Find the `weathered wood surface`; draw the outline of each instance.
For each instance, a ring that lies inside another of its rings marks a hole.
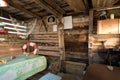
[[[63,73],[58,73],[57,75],[62,77],[62,80],[81,80],[81,77],[77,75],[73,74]]]
[[[21,45],[3,45],[5,46],[1,45],[0,46],[0,57],[11,56],[12,56],[16,54],[22,54],[22,50]]]
[[[65,32],[65,35],[71,35],[84,34],[88,34],[88,30],[83,30],[79,29],[75,30],[77,29],[74,29],[70,30],[65,30],[64,34]]]
[[[41,40],[58,40],[58,35],[31,35],[31,41],[32,39]]]
[[[33,37],[35,38],[31,38],[32,41],[32,39],[35,40],[33,39],[40,40],[53,40],[58,41],[58,38],[45,37]]]
[[[80,22],[76,23],[73,23],[73,26],[76,27],[82,27],[90,25],[89,24],[89,22]]]
[[[87,58],[88,54],[89,53],[81,52],[74,52],[66,51],[66,57],[69,58],[70,58],[83,59],[88,59],[88,56]]]
[[[60,13],[52,7],[45,2],[46,1],[40,0],[35,0],[36,5],[37,4],[44,9],[45,9],[54,15],[58,17],[63,15]]]
[[[83,52],[88,53],[88,50],[87,45],[77,45],[77,43],[75,44],[74,42],[74,46],[72,42],[72,44],[65,44],[68,46],[65,46],[66,51],[77,52],[81,52],[79,53]]]
[[[23,7],[22,7],[20,3],[14,0],[7,0],[8,4],[13,7],[17,8],[24,12],[34,16],[37,17],[41,16],[40,15],[36,15],[36,14],[28,10]]]
[[[62,44],[61,39],[64,39],[64,37],[61,38],[61,37],[63,33],[61,33],[61,30],[59,34],[56,32],[46,32],[34,33],[30,35],[30,40],[28,41],[35,42],[36,42],[38,46],[39,51],[38,52],[39,54],[51,56],[62,56],[62,52],[60,52],[64,49]]]
[[[59,52],[47,51],[38,51],[38,54],[50,56],[60,56],[60,53]]]
[[[35,40],[30,40],[31,42],[35,42],[48,43],[58,43],[57,39],[56,41],[54,40],[37,40],[33,39]]]
[[[35,35],[30,37],[34,39],[35,38],[36,39],[37,38],[41,39],[42,38],[46,38],[47,39],[51,38],[55,39],[59,37],[56,35]]]
[[[84,63],[73,62],[69,61],[65,61],[66,72],[69,73],[73,74],[78,75],[81,77],[83,76],[83,71],[86,66],[86,64]]]
[[[45,0],[45,2],[46,2],[53,7],[54,7],[55,10],[62,14],[65,14],[65,11],[57,4],[56,3],[54,0]]]
[[[65,54],[65,50],[64,37],[64,30],[63,29],[59,29],[58,32],[59,43],[60,53],[61,55],[62,53],[61,58],[61,60],[65,60],[65,56],[66,58]]]
[[[65,30],[65,46],[66,56],[67,60],[72,60],[73,58],[76,59],[82,59],[83,60],[88,58],[88,26],[82,26],[84,27],[77,26],[81,28],[75,28],[74,26],[72,30]]]
[[[83,1],[81,0],[74,0],[76,1],[69,0],[65,0],[70,6],[71,8],[77,12],[84,12],[86,9]]]
[[[19,38],[19,36],[15,34],[0,34],[0,39],[1,39],[6,39],[2,41],[3,40],[0,40],[0,45],[2,46],[6,46],[17,45],[21,45],[22,46],[25,42],[26,44],[27,40],[22,40],[24,39]]]
[[[119,34],[120,32],[120,25],[119,27],[120,23],[120,19],[110,19],[106,20],[99,20],[97,24],[97,34]]]
[[[91,10],[89,12],[89,29],[88,42],[88,52],[89,64],[93,63],[92,62],[93,55],[92,54],[92,48],[91,50],[92,46],[91,44],[92,44],[91,36],[93,33],[93,18],[94,12],[95,11]]]
[[[59,47],[53,46],[39,46],[37,47],[41,50],[48,50],[55,51],[59,51],[61,49]]]
[[[83,34],[79,35],[81,34],[77,34],[75,35],[65,35],[65,41],[70,42],[87,42],[88,40],[88,36],[87,38],[88,35],[87,34]]]
[[[107,56],[107,51],[109,48],[113,48],[117,49],[119,47],[120,43],[119,44],[120,40],[120,35],[118,34],[95,34],[97,35],[92,35],[91,40],[92,38],[92,48],[93,62],[96,63],[100,63],[104,61],[106,54]]]
[[[41,32],[37,33],[30,34],[32,35],[41,35],[39,34],[44,35],[55,35],[59,33],[56,32]]]
[[[116,47],[114,46],[119,46],[120,38],[119,40],[120,36],[119,34],[108,34],[102,35],[104,34],[100,35],[94,35],[92,36],[93,46],[103,46],[107,48]]]
[[[116,2],[117,3],[118,0],[92,0],[93,8],[100,8],[113,6]]]

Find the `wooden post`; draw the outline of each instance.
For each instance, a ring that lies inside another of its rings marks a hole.
[[[65,60],[65,53],[64,40],[64,30],[63,29],[59,29],[58,31],[59,43],[60,52],[61,58],[59,59],[64,60]]]
[[[92,34],[93,28],[93,10],[90,10],[89,13],[89,34]]]
[[[92,62],[92,57],[93,59],[92,50],[92,45],[93,47],[91,36],[92,38],[93,25],[93,10],[90,10],[89,13],[89,30],[88,41],[89,39],[88,44],[88,51],[89,63],[90,65]]]
[[[60,69],[63,73],[64,69],[64,65],[65,57],[65,52],[64,39],[64,31],[63,24],[61,22],[60,25],[57,27],[59,27],[58,30],[58,37],[59,41],[60,55]]]

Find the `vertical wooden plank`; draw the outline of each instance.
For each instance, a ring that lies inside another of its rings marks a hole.
[[[89,13],[89,34],[92,34],[93,28],[93,10],[90,10]]]
[[[58,27],[59,27],[58,30],[58,36],[59,42],[60,54],[61,54],[60,59],[60,70],[63,72],[65,68],[64,64],[65,58],[65,52],[64,39],[64,27],[62,23],[60,23]]]
[[[92,62],[92,57],[93,59],[92,50],[92,40],[91,36],[92,38],[93,25],[93,10],[90,10],[89,13],[89,31],[88,40],[89,38],[88,43],[88,51],[89,63],[90,65]]]
[[[58,29],[58,33],[59,41],[59,45],[61,57],[61,60],[65,60],[65,53],[64,40],[64,30],[62,29]]]

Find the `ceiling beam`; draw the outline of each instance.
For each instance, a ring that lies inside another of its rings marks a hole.
[[[112,6],[114,7],[110,7],[98,8],[93,8],[93,10],[99,11],[103,10],[107,10],[116,9],[120,9],[120,6]]]
[[[47,3],[57,11],[62,14],[65,14],[65,11],[54,1],[56,0],[43,0]]]
[[[57,11],[47,3],[43,0],[34,0],[35,3],[39,5],[39,6],[43,8],[57,17],[61,17],[63,15]]]
[[[98,8],[111,7],[120,0],[92,0],[93,9],[94,8]]]
[[[84,4],[86,9],[89,10],[88,1],[86,0],[82,0]]]
[[[36,13],[33,13],[27,10],[21,6],[20,5],[19,3],[14,0],[6,0],[9,5],[22,11],[29,14],[30,15],[35,16],[33,17],[38,17],[39,18],[41,16],[34,14]]]
[[[18,17],[21,15],[16,15],[13,13],[11,13],[2,9],[1,8],[2,13],[1,17],[2,16],[6,18],[10,18],[11,15],[12,17],[17,19],[20,20],[25,20],[29,18],[22,17],[24,16]],[[8,14],[9,14],[9,15],[8,16]]]
[[[110,1],[107,5],[108,7],[112,7],[113,5],[119,1],[120,0],[111,0],[113,1],[108,0]]]
[[[82,12],[86,11],[86,8],[83,2],[83,0],[73,0],[75,1],[71,0],[63,0],[68,3],[71,8],[76,12]]]

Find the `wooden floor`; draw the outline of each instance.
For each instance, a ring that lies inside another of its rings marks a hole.
[[[25,80],[39,80],[39,78],[43,76],[47,73],[49,72],[45,70],[45,71],[40,72],[32,76]]]
[[[55,72],[56,74],[57,75],[62,77],[62,80],[82,80],[83,75],[83,71],[86,65],[87,64],[82,63],[78,63],[69,61],[65,61],[65,69],[64,71],[65,73],[56,72],[58,73]],[[50,73],[48,72],[52,70],[46,69],[46,70],[38,73],[34,75],[27,79],[28,80],[38,80],[43,76],[48,73]]]
[[[56,74],[62,77],[62,80],[80,80],[82,79],[78,76],[73,74],[61,73]]]
[[[71,74],[63,73],[58,73],[57,75],[61,76],[62,78],[62,80],[81,80],[81,78],[79,76]],[[42,71],[44,72],[40,72],[34,75],[27,79],[25,80],[39,80],[40,78],[41,77],[48,73],[48,71]]]

